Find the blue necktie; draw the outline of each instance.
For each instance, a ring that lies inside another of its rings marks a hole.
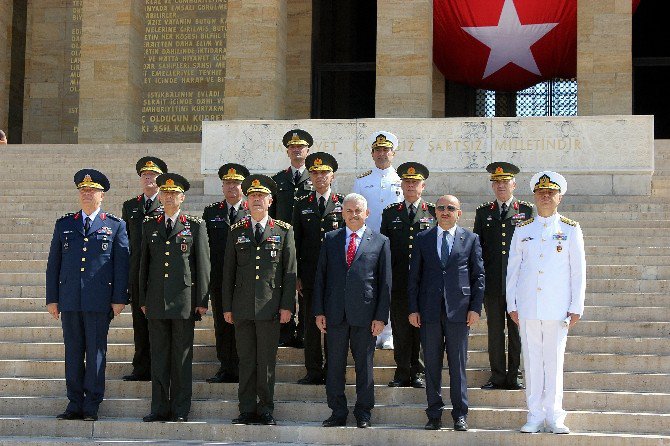
[[[446,267],[446,266],[450,251],[449,246],[448,240],[450,237],[450,235],[448,231],[444,231],[443,234],[443,238],[441,248],[441,264],[443,268]]]

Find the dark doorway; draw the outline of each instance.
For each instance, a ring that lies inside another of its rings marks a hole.
[[[7,135],[8,134],[8,143],[17,144],[22,143],[23,120],[24,90],[25,66],[26,36],[27,18],[27,3],[23,0],[14,0],[13,5],[11,52],[10,58],[11,62],[10,75],[9,106]]]
[[[668,32],[663,20],[667,15],[665,8],[667,6],[665,2],[642,0],[633,16],[632,35],[633,81],[633,114],[654,115],[655,139],[670,139],[670,89],[667,84],[670,74],[670,48],[667,44],[668,40]]]
[[[336,118],[340,119],[374,117],[375,111],[375,83],[376,31],[377,4],[376,0],[314,0],[313,4],[312,73],[312,101],[311,114],[312,118]]]

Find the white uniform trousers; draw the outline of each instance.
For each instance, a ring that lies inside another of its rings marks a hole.
[[[568,329],[562,325],[562,321],[550,320],[530,320],[520,319],[520,333],[522,349],[526,390],[525,390],[528,409],[527,422],[541,425],[543,421],[549,426],[554,425],[563,425],[567,414],[562,408],[563,392],[563,368]]]

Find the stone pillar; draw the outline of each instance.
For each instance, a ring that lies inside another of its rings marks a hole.
[[[610,114],[623,115],[632,114],[632,9],[630,0],[579,0],[577,12],[577,57],[578,115],[605,115]]]
[[[285,116],[287,81],[287,0],[229,0],[227,16],[227,40],[224,111],[225,119],[280,119]]]
[[[7,131],[8,121],[11,58],[12,18],[13,4],[12,0],[0,0],[0,54],[5,55],[3,60],[0,64],[0,129]]]
[[[439,70],[437,66],[433,65],[432,90],[432,118],[444,118],[445,116],[446,93],[445,88],[445,78]]]
[[[118,143],[139,142],[141,138],[141,90],[143,53],[142,48],[142,12],[140,0],[92,0],[83,2],[80,75],[79,143]]]
[[[307,119],[311,117],[311,103],[312,53],[311,49],[312,41],[312,0],[287,0],[287,46],[286,69],[286,109],[285,118],[290,119]]]
[[[433,88],[433,2],[429,0],[377,0],[376,82],[375,101],[375,114],[376,118],[391,117],[431,117],[433,104],[432,96]]]

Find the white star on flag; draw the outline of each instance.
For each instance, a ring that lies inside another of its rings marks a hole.
[[[533,44],[539,40],[559,23],[546,23],[525,25],[521,25],[513,0],[505,0],[497,26],[462,27],[463,30],[490,48],[490,53],[482,79],[487,77],[496,72],[508,64],[512,63],[528,71],[537,75],[541,74],[530,48]]]

